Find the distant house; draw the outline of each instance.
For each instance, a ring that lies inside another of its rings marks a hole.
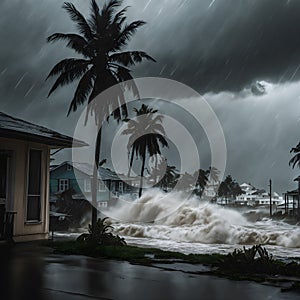
[[[0,239],[6,238],[8,234],[13,234],[15,241],[24,241],[48,238],[49,229],[49,172],[50,150],[58,148],[66,148],[86,146],[84,142],[72,139],[72,138],[41,126],[15,118],[0,112]]]
[[[68,161],[56,166],[52,167],[50,173],[50,201],[54,202],[59,199],[59,195],[67,190],[72,190],[72,199],[77,200],[85,199],[91,202],[92,194],[92,182],[93,170],[92,166],[87,163],[68,162]],[[130,185],[126,184],[121,178],[122,177],[109,169],[101,167],[99,169],[97,193],[98,208],[105,207],[114,203],[114,200],[120,195],[134,192],[134,188]]]
[[[299,193],[298,189],[294,189],[296,190],[288,191],[285,193],[283,193],[284,197],[284,200],[282,204],[278,205],[277,210],[281,212],[283,214],[295,216],[298,216],[300,212],[299,210],[298,212],[298,201]],[[299,205],[299,209],[300,211],[300,207]]]
[[[270,205],[270,195],[265,190],[257,189],[253,186],[250,184],[244,183],[240,185],[240,187],[244,193],[240,195],[236,198],[235,204],[239,205],[256,206],[263,206],[265,207]],[[272,205],[276,206],[281,204],[283,203],[283,199],[275,192],[273,193],[272,194],[272,200],[271,198]]]

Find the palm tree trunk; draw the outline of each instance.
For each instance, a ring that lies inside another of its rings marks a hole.
[[[95,228],[96,227],[98,210],[97,209],[97,199],[98,179],[98,166],[100,158],[101,139],[102,131],[101,126],[100,128],[97,135],[95,149],[95,158],[93,170],[92,190],[92,225],[93,233]]]
[[[139,192],[139,197],[143,196],[142,195],[143,185],[144,167],[145,168],[146,151],[145,149],[143,156],[141,171],[140,185]]]
[[[130,175],[132,167],[134,155],[134,151],[132,149],[130,163],[128,172],[128,176],[126,177],[130,177]]]

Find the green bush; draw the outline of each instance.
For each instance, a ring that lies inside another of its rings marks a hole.
[[[112,226],[107,224],[106,222],[108,218],[99,219],[97,221],[95,228],[92,228],[91,224],[89,224],[89,230],[88,228],[89,233],[85,233],[80,235],[77,239],[78,242],[89,243],[100,245],[117,245],[121,246],[126,245],[126,241],[118,235],[114,235],[112,232],[113,228]]]

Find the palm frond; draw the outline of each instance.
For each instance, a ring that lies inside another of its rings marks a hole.
[[[69,107],[68,114],[69,115],[71,111],[75,111],[77,110],[77,106],[83,104],[87,99],[87,98],[93,87],[93,81],[95,74],[95,72],[93,68],[92,68],[84,74],[79,82],[73,98]]]
[[[66,58],[68,59],[64,59],[55,65],[50,72],[47,77],[46,80],[49,78],[65,72],[69,71],[73,69],[79,68],[84,65],[88,66],[90,62],[89,60],[73,58]]]
[[[116,23],[120,25],[126,20],[126,17],[124,16],[127,11],[129,7],[130,6],[127,6],[124,8],[116,14],[114,18],[113,23]]]
[[[138,28],[146,24],[146,22],[139,20],[137,21],[135,21],[125,26],[116,40],[114,45],[114,49],[118,50],[127,45],[127,44],[129,40],[136,32]]]
[[[296,153],[293,158],[289,161],[289,164],[293,169],[297,164],[299,168],[300,166],[300,141],[295,148],[294,146],[290,151],[290,153]]]
[[[84,36],[87,40],[91,40],[93,39],[93,35],[90,27],[88,23],[84,17],[76,8],[72,3],[66,2],[65,2],[63,6],[63,8],[67,11],[71,18],[71,20],[75,22],[80,33],[84,35]]]
[[[49,92],[48,97],[60,86],[63,86],[68,84],[81,77],[88,69],[88,65],[84,64],[81,65],[76,67],[77,68],[70,69],[61,74],[57,79]]]
[[[150,56],[145,52],[141,51],[125,51],[127,52],[116,53],[111,55],[109,58],[110,61],[120,63],[125,66],[136,65],[134,64],[142,62],[143,59],[150,60],[154,62],[156,62],[155,59]]]
[[[93,0],[91,2],[91,17],[88,21],[89,24],[95,35],[97,33],[101,20],[100,21],[99,7],[96,2],[97,1]]]
[[[67,41],[67,47],[68,47],[74,50],[78,53],[83,55],[87,57],[93,57],[94,54],[91,48],[85,38],[77,34],[70,34],[56,33],[51,35],[47,38],[47,42],[55,42],[61,40]]]
[[[105,19],[106,22],[110,24],[112,21],[113,14],[116,8],[121,6],[123,1],[124,0],[110,0],[108,3],[103,6],[101,13],[102,18]],[[91,0],[94,1],[96,0]]]
[[[119,66],[117,70],[117,75],[119,82],[123,82],[123,83],[128,89],[128,90],[132,91],[133,95],[138,98],[140,98],[139,92],[137,87],[132,76],[131,77],[130,70],[129,70],[123,67]]]

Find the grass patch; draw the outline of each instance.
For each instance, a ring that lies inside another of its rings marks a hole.
[[[290,276],[300,278],[300,266],[298,262],[285,263],[281,261],[273,259],[264,248],[259,245],[248,249],[240,250],[236,250],[228,255],[216,254],[191,254],[187,255],[179,252],[165,251],[154,248],[142,248],[134,246],[124,245],[98,245],[76,241],[60,241],[58,242],[48,241],[43,243],[43,246],[52,247],[56,253],[91,256],[97,258],[103,258],[127,261],[131,263],[149,266],[156,264],[165,264],[177,262],[181,263],[200,264],[212,267],[211,271],[205,272],[195,272],[198,273],[204,273],[239,281],[243,280],[254,281],[260,283],[268,281],[271,284],[277,286],[283,283],[291,282],[290,290],[299,291],[299,284]],[[279,276],[288,276],[286,278]]]
[[[56,253],[79,255],[84,255],[94,257],[98,257],[111,259],[124,260],[131,262],[151,264],[158,261],[161,262],[174,262],[172,261],[191,263],[195,264],[218,265],[218,264],[224,256],[220,254],[191,254],[187,255],[179,252],[164,251],[156,248],[142,248],[134,246],[124,245],[126,246],[117,246],[100,245],[96,246],[91,244],[78,242],[79,241],[68,241],[56,242],[48,241],[43,243],[46,246],[52,247]]]

